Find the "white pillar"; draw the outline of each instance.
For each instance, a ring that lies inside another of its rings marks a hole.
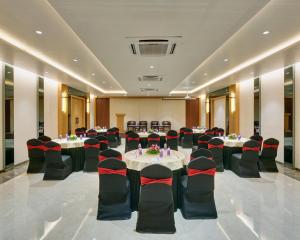
[[[14,67],[14,163],[17,164],[28,160],[28,154],[26,144],[27,140],[31,138],[36,138],[38,130],[37,129],[37,108],[38,80],[38,76],[32,73],[22,69]]]
[[[272,137],[278,139],[280,143],[278,151],[278,155],[276,160],[283,163],[284,161],[284,68],[262,75],[260,80],[261,82],[261,134],[265,140]]]
[[[5,105],[5,103],[3,101],[3,87],[4,83],[3,82],[4,69],[4,65],[1,61],[0,63],[0,116],[1,114],[0,121],[0,169],[1,171],[4,167],[4,163],[5,159],[4,158],[4,154],[3,149],[5,136],[4,133],[3,124],[4,124],[3,120],[5,116],[4,117],[4,112],[3,108]]]
[[[295,97],[294,101],[295,107],[294,106],[295,111],[294,126],[295,126],[294,133],[295,138],[294,136],[295,141],[294,146],[294,159],[295,167],[299,169],[300,169],[300,160],[299,156],[300,152],[300,109],[300,63],[296,63],[298,64],[295,64],[295,72],[294,85],[295,93],[294,97]]]
[[[95,126],[94,120],[95,118],[95,99],[96,99],[94,95],[92,94],[90,94],[90,128],[94,128]]]
[[[240,119],[239,124],[240,134],[245,137],[249,137],[253,135],[254,131],[254,83],[253,79],[248,79],[250,80],[245,80],[240,82],[240,110],[239,117]]]
[[[209,127],[207,126],[206,125],[206,95],[204,94],[203,93],[200,97],[200,108],[201,112],[200,110],[201,127]]]

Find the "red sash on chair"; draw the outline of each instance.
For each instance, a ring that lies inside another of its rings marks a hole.
[[[115,158],[119,160],[122,160],[122,156],[114,157],[108,157],[101,155],[99,155],[98,158],[99,161],[103,161],[107,159],[108,158]]]
[[[192,132],[183,132],[184,135],[192,135],[194,133]]]
[[[196,159],[197,158],[202,157],[204,156],[194,157],[190,156],[190,160]],[[213,160],[213,157],[206,157],[207,159],[212,160]]]
[[[208,144],[208,141],[198,140],[198,144]]]
[[[86,149],[87,148],[100,148],[100,144],[84,144],[84,148]]]
[[[148,138],[148,141],[160,141],[160,138]]]
[[[105,144],[108,144],[108,140],[102,140],[98,142]]]
[[[128,141],[139,141],[139,138],[127,138]]]
[[[264,143],[263,146],[263,148],[267,149],[268,148],[274,148],[272,149],[277,150],[279,146],[278,144],[268,144]]]
[[[208,145],[208,149],[218,148],[223,149],[224,148],[224,144],[217,145],[209,144]]]
[[[141,184],[142,186],[152,184],[160,183],[165,184],[171,186],[172,186],[172,178],[158,179],[154,179],[143,177],[141,177]]]
[[[61,147],[59,144],[58,146],[52,147],[49,148],[45,146],[45,151],[49,150],[56,151],[61,151]]]
[[[126,176],[126,169],[122,169],[116,170],[105,168],[98,168],[98,173],[101,175],[111,174],[115,174],[119,175]]]
[[[179,137],[177,136],[166,136],[166,139],[177,139]]]
[[[43,145],[36,145],[38,146],[31,145],[27,145],[28,150],[37,149],[44,151],[46,150],[46,147]]]
[[[87,135],[90,136],[95,136],[99,133],[95,132],[88,132]]]
[[[116,135],[116,132],[107,132],[107,135]]]
[[[243,147],[242,149],[243,153],[245,151],[252,151],[259,152],[260,150],[260,148],[258,147]]]
[[[216,172],[216,168],[208,169],[206,170],[192,169],[189,168],[188,171],[188,176],[193,176],[202,174],[207,175],[214,176]]]

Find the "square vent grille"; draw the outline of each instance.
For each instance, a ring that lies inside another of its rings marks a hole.
[[[153,91],[157,92],[159,90],[156,88],[140,88],[140,91],[143,92],[155,92]]]
[[[144,75],[140,77],[138,77],[138,80],[141,82],[158,82],[163,80],[163,77],[160,75]]]
[[[130,44],[130,48],[133,55],[136,55],[148,57],[157,57],[171,55],[175,53],[176,46],[176,42],[166,39],[142,39],[144,40],[139,40]]]

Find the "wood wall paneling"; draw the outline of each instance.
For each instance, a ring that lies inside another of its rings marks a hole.
[[[229,88],[229,134],[234,133],[239,134],[239,111],[240,97],[239,84],[234,84],[236,85],[231,85]]]
[[[61,84],[58,88],[58,135],[64,135],[67,133],[68,133],[69,126],[68,125],[68,86]]]
[[[199,126],[200,124],[200,103],[199,98],[195,99],[192,99],[186,100],[186,127],[192,128],[194,126]]]
[[[108,98],[96,98],[96,117],[95,126],[105,127],[110,127],[110,99]]]
[[[71,96],[70,99],[70,125],[71,123],[70,129],[72,134],[75,134],[75,129],[78,128],[82,127],[86,127],[86,99],[84,98],[79,97],[75,96]]]

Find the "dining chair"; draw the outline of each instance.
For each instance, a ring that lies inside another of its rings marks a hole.
[[[27,173],[40,173],[44,172],[45,159],[45,155],[44,153],[45,147],[43,142],[37,139],[31,139],[27,141],[28,156],[29,160],[29,164],[27,169]]]
[[[98,157],[100,149],[100,141],[94,138],[91,138],[84,141],[84,148],[85,158],[84,167],[83,171],[90,172],[97,172]]]

